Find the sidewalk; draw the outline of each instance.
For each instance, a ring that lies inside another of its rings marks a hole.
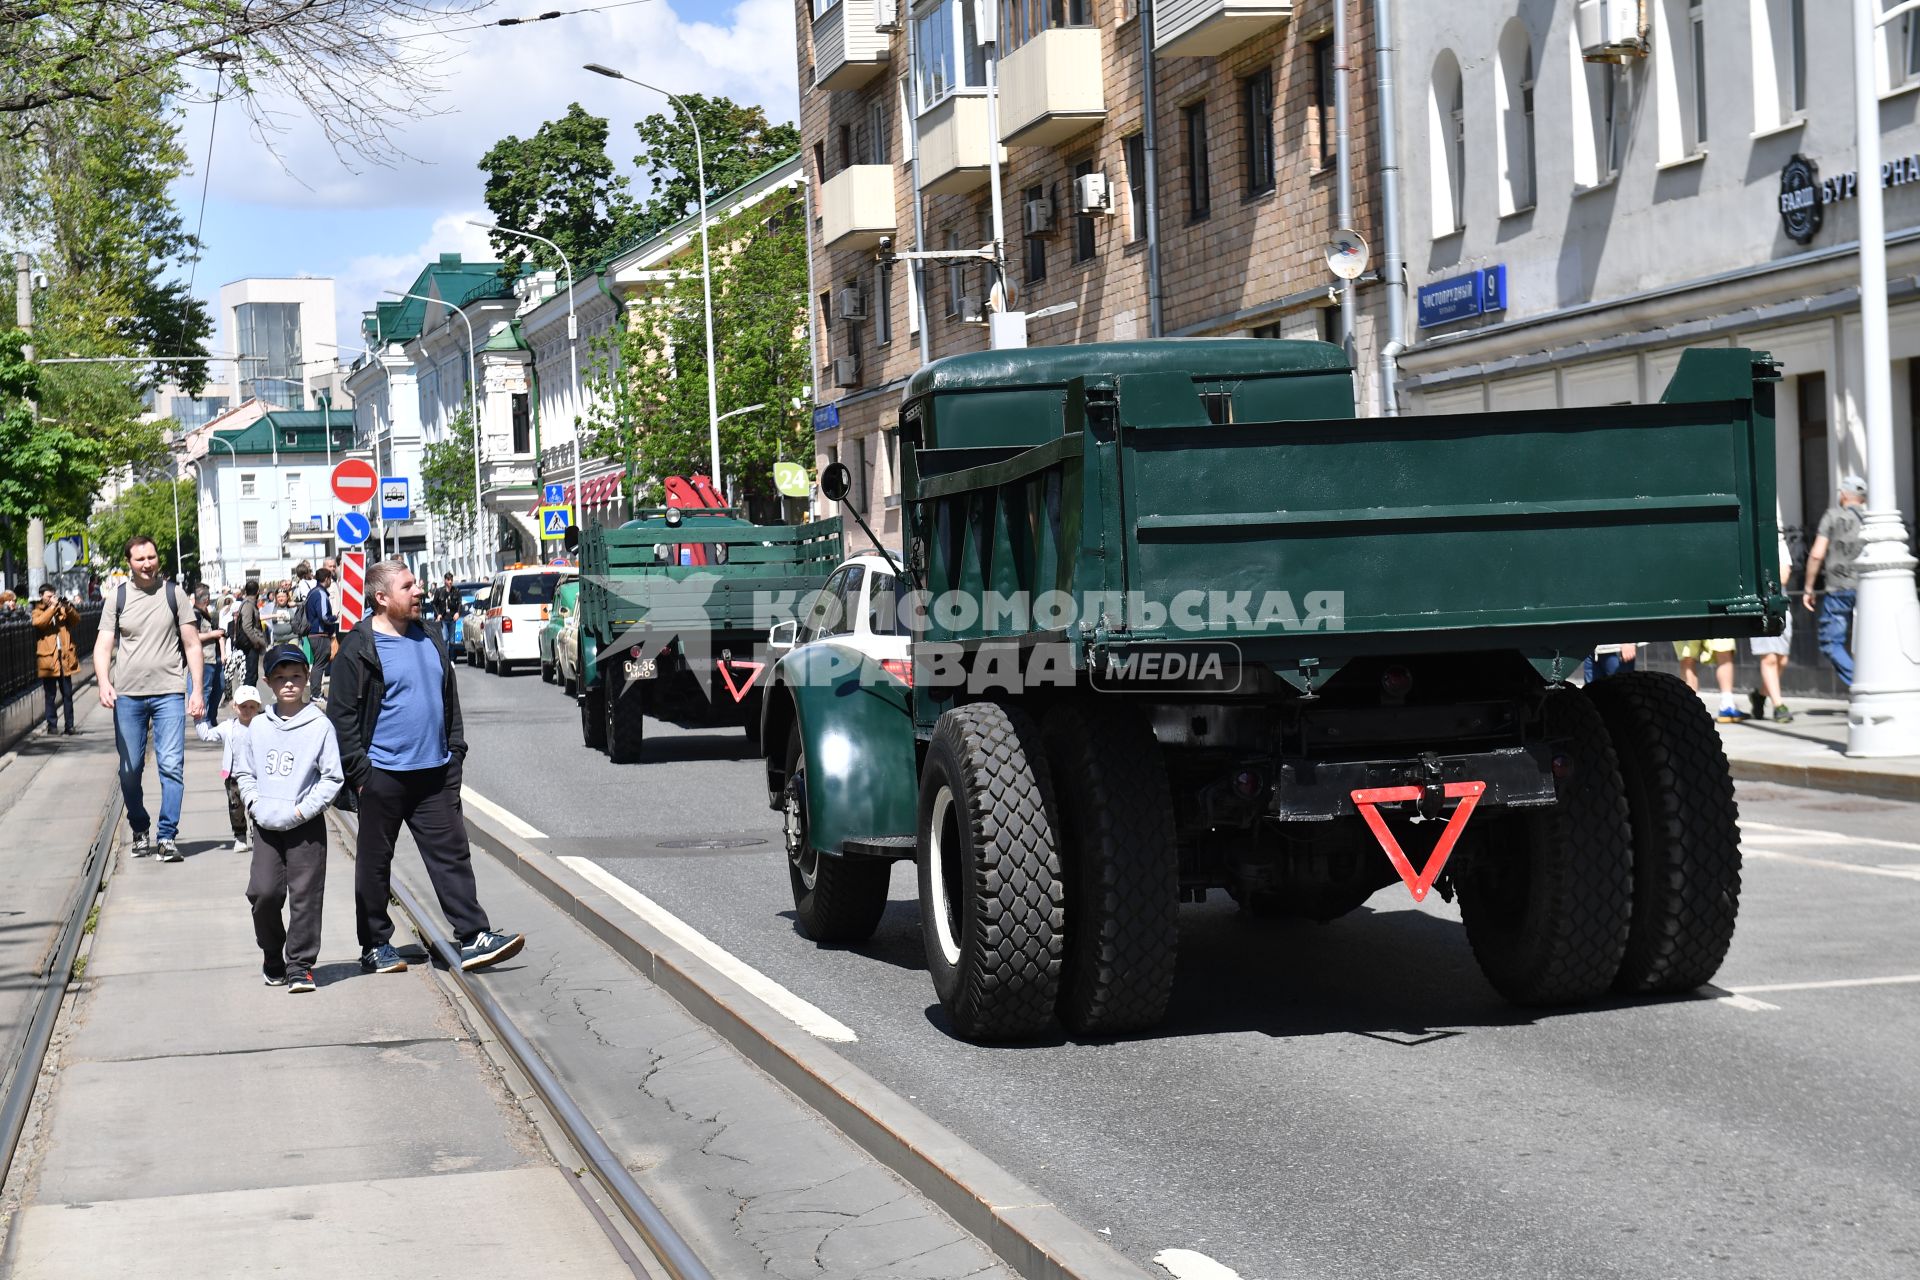
[[[122,836],[84,976],[43,1080],[51,1096],[22,1144],[10,1190],[21,1198],[0,1254],[0,1272],[24,1280],[86,1275],[253,1276],[286,1271],[323,1275],[630,1277],[632,1273],[546,1148],[424,963],[402,976],[362,977],[352,923],[352,862],[336,848],[330,861],[318,992],[298,995],[263,985],[244,892],[249,858],[231,851],[217,749],[189,737],[180,865],[127,859]],[[111,771],[111,743],[87,762]],[[70,856],[64,836],[42,855]],[[157,802],[158,782],[149,766],[148,797]]]
[[[1844,701],[1790,699],[1796,719],[1788,725],[1759,720],[1718,726],[1736,780],[1767,782],[1909,800],[1920,800],[1920,756],[1882,759],[1851,759],[1844,754],[1847,736],[1847,705]],[[1717,701],[1717,692],[1708,701],[1710,712]]]

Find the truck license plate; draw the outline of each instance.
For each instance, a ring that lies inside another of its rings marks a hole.
[[[653,679],[657,676],[656,660],[652,658],[641,658],[625,660],[625,675],[627,680]]]

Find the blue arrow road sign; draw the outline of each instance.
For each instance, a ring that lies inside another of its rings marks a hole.
[[[381,477],[379,484],[380,513],[383,520],[392,521],[406,521],[411,519],[410,492],[410,481],[404,477]]]
[[[348,546],[356,546],[364,544],[371,536],[371,526],[367,517],[357,512],[348,512],[338,517],[335,526],[335,531],[341,544]]]
[[[570,509],[564,506],[546,506],[541,508],[542,526],[542,539],[553,539],[563,537],[570,525]]]
[[[565,505],[565,487],[563,483],[548,483],[543,486],[543,501],[546,506]]]

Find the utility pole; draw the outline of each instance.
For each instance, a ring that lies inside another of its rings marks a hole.
[[[45,574],[45,523],[40,517],[29,517],[26,550],[29,599],[37,599]],[[16,252],[14,258],[16,274],[16,324],[24,334],[31,335],[33,322],[32,309],[32,258],[27,252]],[[30,341],[23,349],[23,357],[30,364],[36,354]],[[37,416],[37,404],[32,404],[29,409]]]

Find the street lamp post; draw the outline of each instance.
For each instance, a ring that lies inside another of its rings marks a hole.
[[[227,543],[218,513],[218,482],[216,474],[214,502],[215,506],[216,528],[218,533],[221,550],[219,562],[222,583],[226,584]],[[237,452],[232,442],[221,437],[217,431],[209,429],[207,435],[209,443],[217,443],[227,448],[230,455],[230,464],[233,472],[237,477]],[[203,551],[201,558],[202,567],[205,559]]]
[[[574,526],[584,533],[582,469],[584,446],[580,407],[582,397],[577,364],[578,329],[574,297],[574,277],[570,262],[561,247],[551,239],[532,232],[469,219],[469,224],[486,230],[533,240],[551,247],[561,261],[567,280],[567,329],[570,376],[570,394],[574,402]]]
[[[469,375],[468,389],[470,428],[473,434],[474,474],[474,513],[472,541],[477,569],[480,561],[480,529],[482,521],[480,498],[481,485],[480,452],[482,438],[477,407],[477,369],[475,351],[476,343],[474,330],[469,319],[461,308],[448,306],[443,299],[397,290],[388,290],[395,296],[420,300],[430,303],[440,302],[450,314],[459,318],[467,330]]]
[[[602,76],[631,83],[663,95],[685,114],[694,132],[699,203],[704,303],[705,345],[710,431],[712,478],[715,491],[724,493],[722,482],[713,322],[710,258],[708,231],[707,185],[704,167],[703,142],[695,114],[681,98],[667,91],[600,64],[584,64],[584,69]]]
[[[1920,599],[1915,599],[1915,559],[1907,552],[1906,533],[1896,500],[1896,466],[1891,414],[1885,233],[1881,169],[1881,127],[1875,52],[1878,28],[1898,17],[1920,9],[1920,0],[1908,0],[1882,12],[1882,0],[1855,0],[1853,41],[1857,146],[1862,339],[1868,494],[1856,597],[1855,670],[1849,693],[1847,754],[1858,758],[1920,754]]]

